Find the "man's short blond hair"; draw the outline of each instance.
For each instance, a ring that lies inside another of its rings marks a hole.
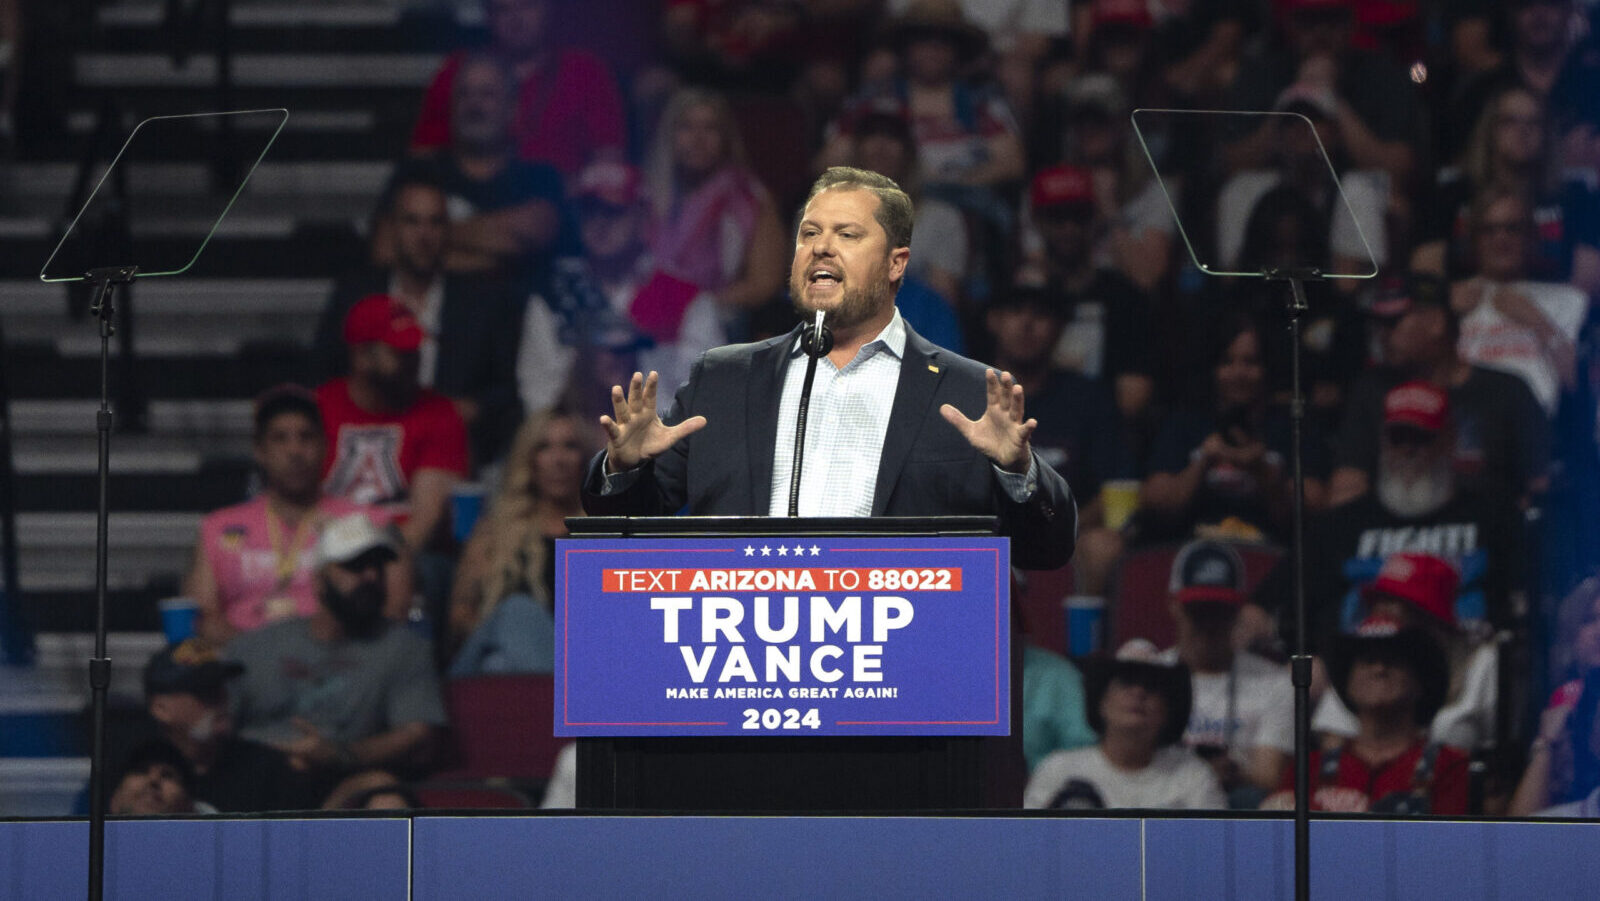
[[[836,166],[828,169],[814,182],[806,198],[806,206],[823,191],[838,189],[857,189],[872,192],[880,201],[873,218],[884,228],[891,248],[908,248],[912,238],[914,211],[911,199],[892,179],[876,172],[850,167]]]

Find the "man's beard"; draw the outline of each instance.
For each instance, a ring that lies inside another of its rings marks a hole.
[[[321,585],[321,601],[349,637],[368,637],[376,632],[383,619],[383,610],[385,598],[385,585],[378,581],[363,581],[348,593],[339,592],[325,577]]]
[[[1377,486],[1378,497],[1382,505],[1392,513],[1403,518],[1413,519],[1433,514],[1452,499],[1454,491],[1454,476],[1449,457],[1440,457],[1434,461],[1426,472],[1414,474],[1405,471],[1408,467],[1399,466],[1385,459],[1380,459]]]
[[[826,311],[825,324],[832,330],[849,330],[869,321],[882,312],[887,302],[891,303],[897,286],[885,280],[874,279],[864,288],[846,288],[838,305]],[[816,310],[807,306],[804,297],[804,289],[808,284],[802,276],[792,279],[790,288],[796,310],[809,322],[814,316]]]
[[[393,410],[403,410],[411,406],[418,393],[419,386],[415,371],[402,372],[375,376],[372,380],[372,386],[386,407]]]

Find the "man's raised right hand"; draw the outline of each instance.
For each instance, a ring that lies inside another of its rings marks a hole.
[[[657,410],[658,373],[651,371],[647,377],[638,372],[634,372],[625,394],[621,386],[611,386],[613,416],[600,416],[600,422],[609,437],[606,452],[606,470],[611,474],[631,469],[669,449],[680,440],[704,427],[707,421],[704,416],[691,417],[674,426],[666,426],[659,417]]]

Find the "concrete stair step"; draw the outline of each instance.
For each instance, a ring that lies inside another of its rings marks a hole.
[[[254,171],[244,194],[268,196],[360,193],[376,197],[388,178],[393,162],[386,160],[281,161],[268,158]],[[199,160],[174,162],[132,161],[127,184],[131,195],[173,197],[205,195],[210,191],[209,166]],[[77,162],[19,162],[0,168],[0,196],[41,195],[66,199],[72,189],[78,168]],[[105,169],[100,168],[92,180],[96,182]],[[361,215],[364,211],[352,211],[351,216]],[[203,153],[203,148],[195,147],[196,154]]]
[[[402,19],[402,11],[394,6],[359,4],[298,4],[243,3],[230,6],[228,20],[235,29],[275,27],[376,28],[381,29],[394,28]],[[109,28],[162,28],[166,22],[166,4],[157,2],[121,2],[98,8],[96,17],[100,25]]]
[[[139,315],[225,316],[229,317],[279,315],[290,317],[314,316],[319,312],[332,284],[330,279],[221,279],[175,277],[139,279],[134,286]],[[45,316],[65,313],[64,288],[32,279],[10,279],[0,281],[0,295],[6,299],[0,306],[0,321],[10,325],[14,318],[25,316]]]
[[[92,632],[66,632],[42,631],[35,636],[36,657],[33,666],[25,668],[0,667],[0,674],[7,676],[0,690],[0,716],[22,714],[76,713],[91,701],[87,673],[87,661],[94,656],[94,637]],[[167,643],[161,631],[142,631],[107,631],[107,657],[112,660],[112,683],[107,694],[123,698],[142,698],[141,672],[146,661]]]
[[[113,439],[113,452],[144,450],[154,453],[168,453],[183,450],[199,453],[210,450],[210,442],[248,439],[252,432],[252,402],[245,398],[194,400],[165,399],[152,401],[148,406],[147,419],[150,435],[118,436]],[[59,445],[32,446],[27,439],[63,438],[93,438],[97,435],[95,416],[99,406],[97,399],[17,399],[11,406],[12,425],[19,440],[19,453],[34,449],[42,453],[61,449]]]
[[[0,758],[0,815],[15,817],[61,817],[72,814],[74,801],[87,783],[90,775],[90,762],[88,757],[51,757],[47,758]]]
[[[353,50],[358,52],[441,51],[465,45],[481,35],[481,12],[474,3],[457,13],[445,9],[405,10],[390,5],[245,3],[230,7],[231,42],[235,52],[270,52],[290,46],[300,51]],[[170,33],[163,3],[121,3],[100,8],[97,15],[99,27],[86,43],[88,48],[126,52],[169,52],[178,37]],[[206,46],[203,38],[195,43]]]
[[[437,69],[443,57],[438,53],[280,53],[235,53],[232,62],[234,83],[242,87],[422,88]],[[152,53],[90,53],[79,53],[74,60],[75,81],[79,87],[129,89],[158,87],[213,89],[218,75],[216,55],[205,53],[193,55],[180,68],[169,55]]]
[[[194,265],[184,275],[188,278],[281,278],[287,275],[298,278],[333,278],[367,258],[367,245],[356,219],[344,218],[324,220],[295,220],[289,234],[269,236],[224,233],[212,239]],[[0,219],[0,238],[6,245],[6,253],[0,256],[0,279],[36,278],[58,243],[60,231],[47,219],[35,217],[27,219]],[[169,261],[192,259],[201,231],[177,234],[162,233],[140,242],[139,255],[144,260]]]
[[[123,589],[148,585],[153,579],[172,579],[187,570],[201,514],[184,511],[154,512],[113,511],[108,523],[108,583]],[[36,590],[82,589],[93,586],[96,516],[94,512],[56,511],[17,513],[19,575],[24,593]]]
[[[156,461],[173,465],[161,471],[141,460],[129,461],[113,450],[113,471],[108,486],[108,503],[112,511],[183,512],[214,509],[241,501],[248,496],[252,466],[247,456],[224,462],[198,461],[186,468],[181,467],[182,460]],[[80,457],[81,467],[67,473],[59,469],[46,475],[23,473],[16,484],[17,509],[35,512],[78,512],[95,509],[98,502],[97,459],[91,454]],[[146,464],[135,469],[134,463]]]
[[[36,632],[92,633],[97,617],[92,565],[88,569],[66,574],[74,584],[32,586],[25,584],[20,608]],[[157,631],[161,627],[157,601],[182,593],[179,575],[169,573],[159,578],[146,580],[133,585],[119,585],[112,579],[107,592],[107,624],[112,633]]]
[[[145,353],[137,355],[132,376],[146,398],[185,400],[235,400],[254,397],[271,386],[304,380],[307,369],[305,349],[299,344],[246,345],[237,351],[205,355],[161,356]],[[99,365],[93,357],[65,358],[50,346],[14,344],[6,352],[7,380],[14,397],[22,399],[82,400],[99,396]],[[113,393],[125,376],[113,350]]]
[[[173,277],[144,279],[135,284],[133,293],[139,351],[158,355],[191,356],[237,351],[243,344],[275,343],[309,345],[321,310],[331,286],[331,279],[200,279]],[[23,278],[0,282],[0,295],[7,299],[0,307],[0,322],[9,341],[53,346],[63,356],[98,355],[99,342],[95,327],[86,322],[74,322],[68,314],[68,288]]]
[[[164,551],[176,548],[186,550],[192,547],[200,519],[200,513],[111,511],[108,523],[108,542],[112,554],[142,551]],[[74,550],[95,546],[96,514],[92,512],[21,512],[17,514],[18,549],[24,556],[37,551]]]

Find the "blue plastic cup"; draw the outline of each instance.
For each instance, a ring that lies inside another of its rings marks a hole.
[[[1071,657],[1081,657],[1096,651],[1102,644],[1101,636],[1105,605],[1105,598],[1073,595],[1066,599],[1067,615],[1068,649]]]
[[[484,490],[482,486],[476,483],[464,482],[459,484],[451,491],[451,502],[452,534],[457,544],[464,544],[471,533],[482,511]]]
[[[174,597],[159,601],[158,606],[160,612],[163,631],[169,645],[180,643],[196,634],[199,611],[199,605],[195,599],[186,597]]]

